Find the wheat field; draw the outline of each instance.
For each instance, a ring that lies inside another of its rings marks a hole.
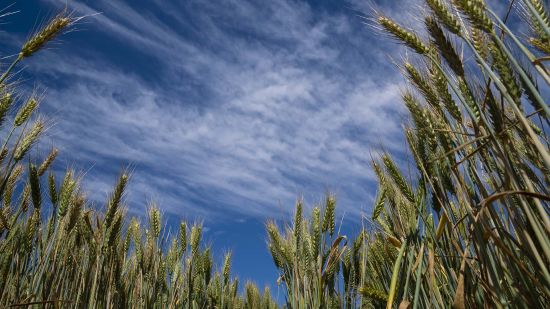
[[[216,264],[210,247],[204,243],[202,223],[181,221],[178,231],[169,233],[158,207],[151,203],[142,219],[126,219],[125,193],[131,182],[130,172],[122,169],[103,208],[93,207],[80,185],[86,181],[84,174],[68,169],[61,177],[50,169],[59,151],[55,148],[39,162],[28,154],[48,128],[48,122],[37,113],[43,96],[22,93],[13,79],[16,69],[83,18],[64,10],[29,37],[0,77],[0,125],[4,126],[0,156],[0,307],[46,308],[468,308],[546,308],[550,300],[550,159],[548,131],[550,113],[547,90],[550,85],[550,20],[547,4],[541,0],[510,0],[506,16],[498,16],[484,0],[424,0],[423,29],[413,29],[375,9],[365,17],[372,35],[383,36],[403,47],[403,57],[397,65],[407,83],[400,96],[409,116],[403,128],[412,165],[400,166],[388,151],[375,155],[371,165],[379,185],[371,214],[359,219],[364,224],[358,235],[342,235],[335,221],[336,197],[329,193],[321,204],[308,207],[298,197],[293,217],[285,226],[270,220],[265,223],[267,247],[278,272],[276,285],[283,291],[283,299],[276,299],[268,288],[262,289],[250,282],[241,282],[231,273],[232,252]],[[510,26],[507,19],[511,13],[521,16],[522,32],[519,25]]]

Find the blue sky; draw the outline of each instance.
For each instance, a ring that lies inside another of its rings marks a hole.
[[[85,173],[84,188],[99,206],[108,194],[121,168],[130,165],[133,171],[127,199],[129,216],[140,216],[149,202],[156,201],[171,226],[182,219],[203,221],[207,231],[205,237],[212,245],[219,261],[224,250],[233,249],[234,270],[243,282],[249,279],[263,285],[274,285],[277,275],[265,245],[264,223],[269,217],[284,222],[289,220],[297,197],[302,196],[310,207],[330,191],[337,195],[339,218],[344,218],[347,233],[358,231],[361,215],[368,215],[376,186],[370,167],[370,156],[384,149],[402,158],[406,149],[400,129],[406,117],[399,97],[403,81],[392,61],[399,61],[403,50],[365,24],[359,13],[368,11],[372,1],[221,0],[155,1],[68,1],[77,15],[90,15],[45,51],[31,58],[20,77],[24,89],[38,88],[46,94],[40,110],[52,124],[35,157],[43,155],[52,144],[61,149],[57,170],[72,167]],[[14,53],[36,24],[55,14],[67,1],[51,0],[17,1],[11,9],[21,12],[4,20],[1,34],[3,55]],[[378,1],[375,6],[394,17],[403,18],[411,25],[419,22],[412,13],[419,7],[406,0]]]

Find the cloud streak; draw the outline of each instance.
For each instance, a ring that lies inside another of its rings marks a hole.
[[[179,5],[156,0],[147,10],[139,10],[121,1],[73,2],[73,9],[82,14],[104,13],[90,17],[85,35],[95,35],[100,43],[122,44],[124,53],[134,53],[141,63],[118,63],[108,46],[77,46],[44,55],[30,66],[34,73],[46,76],[47,100],[44,108],[57,124],[49,133],[73,164],[89,171],[86,185],[98,200],[103,198],[121,166],[131,164],[134,170],[129,201],[131,211],[139,212],[147,200],[154,199],[170,214],[192,216],[208,216],[209,220],[221,219],[230,214],[263,218],[285,216],[293,210],[293,201],[302,193],[309,202],[321,198],[326,190],[336,191],[342,210],[352,217],[369,206],[375,187],[369,163],[371,153],[384,148],[398,153],[403,150],[400,128],[403,112],[399,97],[399,80],[387,63],[386,46],[373,39],[352,11],[345,10],[330,14],[303,2],[276,0],[267,2],[241,1],[187,1]],[[49,5],[59,5],[65,1],[46,0]]]

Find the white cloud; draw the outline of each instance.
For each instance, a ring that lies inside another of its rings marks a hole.
[[[367,206],[375,190],[369,165],[370,153],[382,147],[398,152],[403,150],[400,128],[402,110],[395,73],[380,72],[386,64],[369,62],[385,60],[383,46],[376,46],[357,35],[361,20],[353,20],[354,15],[316,13],[306,4],[284,0],[277,0],[255,5],[242,1],[185,2],[182,6],[155,1],[165,12],[196,9],[193,28],[177,15],[169,15],[170,22],[114,1],[98,1],[93,8],[76,1],[74,9],[85,14],[101,11],[105,13],[91,18],[87,27],[128,44],[129,48],[159,62],[160,68],[154,72],[125,73],[98,52],[91,50],[84,55],[71,53],[70,47],[60,55],[49,53],[43,56],[48,61],[35,61],[32,69],[56,79],[72,80],[70,84],[48,86],[46,106],[57,123],[51,134],[57,145],[63,148],[66,157],[86,168],[94,165],[85,183],[95,199],[105,196],[105,183],[113,183],[120,165],[130,163],[134,170],[130,195],[132,208],[137,209],[153,197],[169,213],[219,218],[231,212],[254,216],[286,216],[280,205],[289,213],[298,194],[304,194],[310,201],[320,198],[327,189],[336,191],[341,201],[341,210],[352,216]],[[365,55],[341,50],[343,41],[354,49],[364,48]],[[194,86],[203,89],[209,95],[189,94]],[[156,83],[146,82],[148,74],[155,74]],[[185,32],[173,27],[174,23],[180,23]],[[200,42],[190,39],[193,35],[201,37]]]

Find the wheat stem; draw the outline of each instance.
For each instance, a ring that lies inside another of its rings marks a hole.
[[[549,86],[550,84],[550,76],[543,65],[539,63],[536,63],[536,58],[519,40],[512,32],[504,22],[499,18],[497,14],[492,11],[493,10],[488,9],[489,13],[496,19],[500,27],[505,30],[507,34],[514,42],[520,49],[529,60],[534,64],[536,69],[544,79]]]
[[[6,79],[9,75],[13,69],[19,62],[22,58],[23,57],[18,56],[12,63],[8,68],[2,75],[0,78],[0,84],[2,84]]]
[[[506,88],[484,60],[480,56],[474,48],[469,41],[466,41],[476,56],[478,60],[482,65],[484,69],[490,76],[501,92],[506,101],[508,101],[513,111],[518,118],[532,140],[533,143],[543,158],[546,168],[550,169],[550,156],[546,148],[542,145],[537,136],[532,129],[527,120],[523,114],[519,109],[510,96]]]
[[[499,48],[505,52],[508,58],[512,63],[522,79],[527,86],[534,95],[539,108],[543,109],[547,118],[550,118],[550,110],[546,103],[545,103],[538,90],[527,75],[523,69],[519,64],[515,58],[504,44],[501,39],[497,36],[493,34],[494,41],[498,44]]]
[[[400,249],[396,260],[395,259],[391,280],[386,308],[387,309],[391,309],[393,305],[393,301],[396,293],[397,291],[397,281],[399,274],[400,267],[402,258],[407,247],[407,240],[406,238]]]
[[[548,25],[547,20],[545,21],[542,16],[541,16],[537,10],[529,0],[524,0],[523,2],[527,7],[531,13],[536,18],[539,23],[540,27],[544,30],[547,36],[550,36],[550,28]]]

